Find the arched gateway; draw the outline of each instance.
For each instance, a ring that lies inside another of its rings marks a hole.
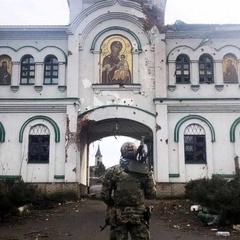
[[[80,181],[83,186],[88,186],[89,166],[88,164],[89,160],[88,148],[91,143],[102,138],[112,136],[125,136],[140,140],[144,135],[145,143],[148,146],[149,152],[148,164],[154,166],[154,139],[154,135],[153,130],[155,119],[155,115],[151,113],[135,107],[120,105],[108,105],[110,106],[99,107],[85,112],[79,115],[78,120],[78,131],[80,140],[81,158],[81,162],[80,167],[81,171],[80,176]]]

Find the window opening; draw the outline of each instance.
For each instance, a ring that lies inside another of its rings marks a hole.
[[[54,56],[49,56],[45,59],[44,72],[44,84],[52,85],[57,84],[58,84],[58,61],[56,57]]]
[[[214,82],[213,67],[213,60],[211,56],[207,55],[202,55],[199,60],[199,82],[202,83],[212,83]]]
[[[185,159],[185,163],[188,164],[205,164],[206,162],[206,143],[205,132],[203,128],[200,125],[196,124],[191,124],[185,129],[184,134],[184,141]]]
[[[41,124],[33,126],[30,130],[29,137],[28,162],[29,163],[49,163],[49,158],[50,138],[50,134],[49,129],[45,126]]]
[[[21,66],[21,84],[34,84],[35,80],[35,65],[34,58],[31,56],[26,56],[22,59]]]
[[[175,70],[176,78],[176,83],[190,83],[190,64],[189,57],[186,55],[179,55],[176,60],[176,72]]]

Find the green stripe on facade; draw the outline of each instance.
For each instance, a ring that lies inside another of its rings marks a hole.
[[[231,126],[230,131],[230,140],[231,142],[235,142],[235,131],[237,126],[240,122],[240,117],[236,119]]]
[[[127,32],[131,35],[133,36],[133,37],[136,41],[138,47],[138,51],[142,51],[142,48],[141,43],[137,35],[133,32],[127,28],[117,26],[113,26],[108,28],[107,28],[98,33],[93,40],[93,41],[91,45],[91,49],[90,49],[91,51],[95,50],[95,46],[97,41],[100,36],[106,32],[111,31],[121,30],[125,32]]]
[[[55,136],[55,142],[59,142],[60,140],[60,130],[58,126],[54,120],[46,116],[38,115],[39,116],[35,116],[27,120],[22,126],[20,130],[19,137],[19,142],[22,142],[23,140],[23,133],[27,125],[32,121],[40,119],[48,121],[53,127],[54,128]]]
[[[233,178],[237,175],[233,174],[213,174],[213,176],[218,176],[224,178]]]
[[[179,121],[178,122],[175,127],[174,134],[174,141],[177,142],[179,141],[179,131],[182,124],[187,121],[191,119],[197,119],[202,121],[205,122],[208,126],[211,132],[211,141],[214,142],[215,142],[215,132],[213,127],[209,121],[203,117],[202,116],[194,115],[189,115],[183,118]]]
[[[19,179],[22,177],[19,175],[0,175],[0,180],[3,179]]]
[[[137,107],[124,105],[119,105],[115,104],[113,105],[105,105],[94,108],[86,111],[81,114],[80,116],[90,112],[94,111],[98,109],[105,108],[109,108],[113,107],[120,108],[120,107],[125,108],[130,108],[138,110],[146,113],[154,117],[156,117],[156,114],[154,114],[150,112],[143,109]]]
[[[5,131],[4,127],[0,121],[0,142],[5,142]]]
[[[65,179],[65,175],[54,175],[54,179]]]
[[[169,174],[169,177],[172,178],[176,178],[180,177],[180,174],[176,173],[177,174]]]

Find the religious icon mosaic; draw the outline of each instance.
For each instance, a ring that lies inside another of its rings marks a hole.
[[[224,56],[223,61],[223,73],[224,83],[238,83],[238,75],[237,70],[238,72],[238,66],[236,57],[232,54],[228,54]]]
[[[105,84],[116,84],[114,83],[123,84],[128,84],[132,83],[132,48],[131,44],[128,39],[124,37],[119,35],[114,35],[116,36],[111,36],[105,39],[101,46],[100,65],[100,83]]]
[[[1,55],[0,58],[0,85],[10,85],[11,83],[11,78],[12,66],[12,62],[10,57],[6,55]]]

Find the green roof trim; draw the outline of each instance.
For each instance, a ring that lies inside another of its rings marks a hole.
[[[27,125],[32,121],[40,119],[48,121],[53,127],[54,128],[55,136],[55,142],[59,142],[60,140],[60,130],[58,126],[54,120],[46,116],[40,115],[36,115],[38,116],[35,116],[31,118],[26,121],[25,122],[22,126],[19,133],[19,142],[22,142],[23,140],[23,133]]]
[[[187,121],[191,119],[197,119],[202,121],[206,123],[208,126],[211,132],[211,141],[214,142],[215,142],[215,133],[214,129],[212,125],[208,120],[201,116],[197,115],[189,115],[183,118],[179,121],[178,122],[175,127],[174,134],[174,141],[177,142],[179,141],[179,131],[182,124]]]
[[[230,142],[235,142],[235,134],[236,130],[235,132],[237,126],[240,122],[240,117],[236,119],[231,126],[230,131]]]
[[[5,134],[6,134],[3,124],[0,122],[0,142],[5,142]]]

